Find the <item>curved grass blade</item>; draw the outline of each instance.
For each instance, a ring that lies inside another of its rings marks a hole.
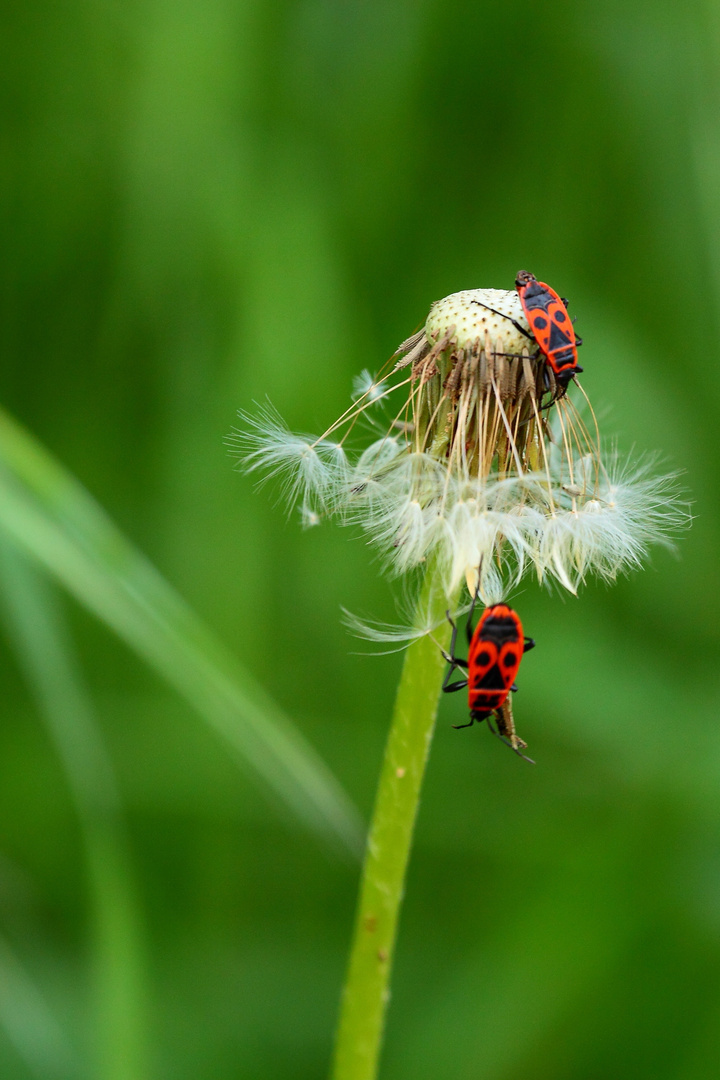
[[[92,915],[93,997],[92,1042],[98,1063],[91,1072],[104,1080],[142,1080],[150,1074],[147,1058],[146,1003],[142,928],[124,822],[113,767],[102,741],[92,705],[74,658],[73,649],[52,589],[28,561],[4,540],[0,540],[0,580],[10,636],[32,692],[61,759],[77,811],[83,837]]]
[[[357,858],[362,848],[362,828],[359,815],[337,779],[301,734],[153,566],[117,528],[89,493],[27,432],[4,411],[0,409],[0,527],[14,544],[58,580],[78,601],[112,629],[190,703],[211,726],[252,766],[256,773],[307,826]]]
[[[10,1042],[32,1076],[40,1080],[80,1080],[85,1074],[74,1050],[70,1045],[62,1029],[33,980],[5,939],[0,939],[0,1022]]]

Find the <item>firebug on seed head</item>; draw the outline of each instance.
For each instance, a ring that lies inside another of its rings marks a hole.
[[[534,275],[522,270],[516,277],[516,288],[526,317],[538,346],[552,368],[557,382],[565,389],[570,379],[583,370],[578,364],[577,346],[583,342],[576,336],[567,309],[567,304],[549,285],[537,281]]]
[[[536,357],[542,354],[552,369],[557,384],[552,401],[564,395],[571,378],[584,370],[577,362],[577,348],[583,340],[576,336],[567,309],[568,301],[563,299],[547,284],[540,282],[529,272],[521,271],[516,278],[516,287],[523,310],[531,329],[530,333],[513,318],[477,300],[472,301],[506,319],[523,335],[538,346]]]

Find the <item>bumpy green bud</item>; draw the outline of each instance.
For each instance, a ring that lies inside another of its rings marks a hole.
[[[515,324],[519,325],[529,334],[529,327],[517,291],[510,291],[494,289],[472,289],[454,293],[432,304],[425,328],[428,340],[434,343],[444,336],[450,327],[454,327],[454,338],[459,348],[466,348],[478,340],[484,343],[487,335],[491,349],[500,353],[519,354],[533,342],[518,330]]]

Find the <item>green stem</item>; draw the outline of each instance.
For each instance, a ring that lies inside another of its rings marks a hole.
[[[389,996],[389,981],[399,912],[404,890],[404,882],[422,783],[436,719],[444,662],[438,643],[447,648],[451,628],[443,621],[438,631],[413,643],[407,650],[384,759],[364,864],[354,936],[343,997],[335,1053],[333,1080],[375,1080],[386,1011]],[[448,603],[441,587],[436,569],[429,567],[419,602],[419,611],[430,611],[434,621],[442,620]]]

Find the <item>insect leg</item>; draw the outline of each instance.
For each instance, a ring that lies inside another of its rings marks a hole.
[[[460,669],[467,669],[469,666],[468,661],[460,657],[453,657],[443,650],[441,651],[443,658],[447,663],[451,665],[451,669],[459,668]]]
[[[534,336],[526,330],[514,319],[510,316],[506,315],[487,305],[474,299],[471,303],[481,306],[502,318],[507,320],[524,336],[530,340],[535,340]]]
[[[451,645],[451,654],[449,655],[443,651],[442,655],[449,665],[448,669],[441,688],[443,692],[452,692],[467,686],[467,679],[450,684],[449,681],[456,669],[469,667],[467,661],[454,655],[455,646],[457,631],[455,624],[450,620],[453,626],[453,633]]]
[[[449,680],[456,669],[467,669],[468,665],[468,661],[462,658],[455,656],[455,651],[457,632],[457,627],[447,610],[446,615],[452,627],[452,635],[450,649],[450,654],[441,649],[443,657],[450,666],[449,667],[442,685],[443,692],[452,692],[467,686],[467,680],[462,680],[449,685]]]
[[[568,390],[567,383],[561,383],[557,377],[556,382],[555,390],[549,402],[541,407],[540,411],[547,409],[560,400],[566,395]],[[545,375],[547,381],[546,389],[550,391],[549,380],[546,370]]]
[[[458,730],[472,726],[474,722],[474,718],[472,716],[468,723],[460,725],[451,725],[454,729]]]
[[[442,687],[443,692],[447,693],[451,692],[455,692],[460,690],[466,688],[468,684],[468,679],[460,680],[449,684],[444,683]],[[448,679],[452,673],[452,668],[447,677]]]
[[[489,716],[486,720],[488,726],[492,733],[510,748],[515,753],[523,759],[532,764],[537,764],[534,760],[529,758],[528,756],[522,753],[520,749],[512,745],[509,739],[506,738],[497,731],[491,722]]]
[[[449,610],[446,610],[446,617],[452,628],[452,634],[450,648],[450,656],[443,652],[445,659],[450,663],[454,665],[456,663],[455,652],[457,633],[457,627],[450,614]]]
[[[468,644],[470,644],[472,640],[474,630],[472,625],[475,607],[479,596],[481,579],[482,556],[478,568],[478,579],[476,588],[468,615],[468,619],[466,625],[466,633]]]
[[[531,638],[525,636],[524,641],[523,653],[529,651],[536,646],[536,642]]]
[[[491,716],[486,717],[486,722],[487,726],[493,735],[512,749],[512,745],[497,729],[491,721]]]

